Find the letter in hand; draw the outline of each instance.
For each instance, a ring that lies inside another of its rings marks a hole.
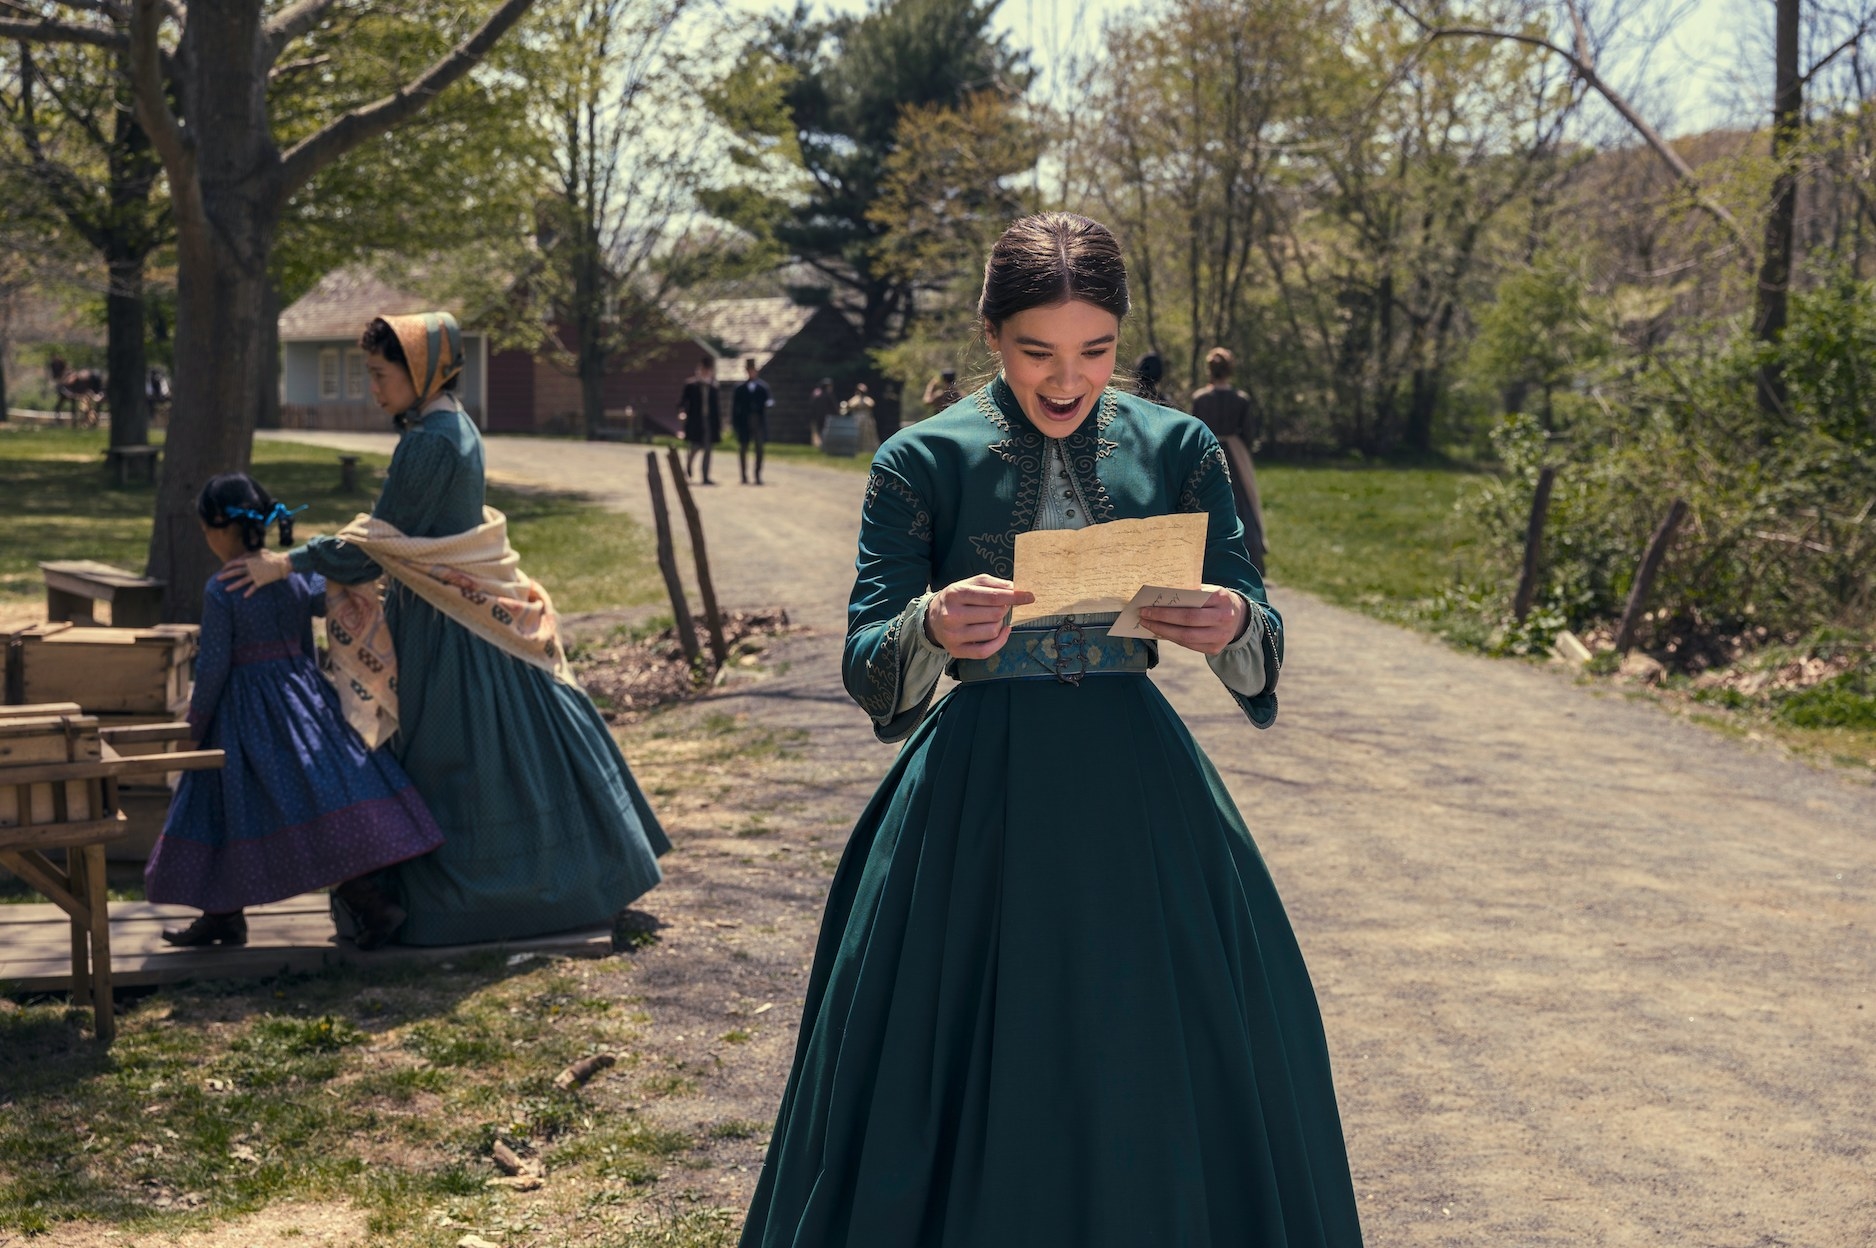
[[[925,622],[927,637],[956,659],[987,658],[1002,648],[1009,638],[1012,609],[1035,601],[1031,593],[1016,589],[1010,581],[983,573],[953,584],[933,595],[927,604]]]
[[[1235,592],[1213,585],[1203,585],[1211,594],[1203,605],[1187,607],[1169,606],[1143,607],[1139,613],[1140,621],[1157,637],[1209,656],[1218,655],[1240,635],[1246,622],[1248,607]]]

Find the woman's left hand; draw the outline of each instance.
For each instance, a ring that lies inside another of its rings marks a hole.
[[[276,551],[260,550],[242,558],[228,562],[216,576],[230,591],[245,590],[244,597],[250,597],[261,587],[286,579],[291,574],[291,562],[287,555]]]
[[[1144,608],[1139,612],[1143,624],[1157,637],[1209,656],[1217,655],[1238,638],[1244,627],[1247,608],[1243,599],[1232,591],[1214,585],[1202,585],[1212,593],[1204,604],[1194,607],[1162,607]]]

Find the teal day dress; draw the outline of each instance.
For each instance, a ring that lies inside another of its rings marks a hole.
[[[1109,390],[1076,434],[1045,439],[1000,380],[945,412],[895,435],[877,454],[867,492],[845,657],[845,683],[884,739],[906,743],[858,824],[831,887],[793,1065],[741,1243],[752,1248],[1356,1248],[1362,1242],[1319,1009],[1303,959],[1264,862],[1218,774],[1145,671],[1157,660],[1155,644],[1105,636],[1113,616],[1070,618],[1016,632],[997,657],[949,663],[922,633],[928,591],[979,573],[1010,576],[1016,533],[1189,511],[1209,515],[1205,579],[1238,592],[1251,605],[1244,635],[1211,663],[1258,728],[1274,722],[1283,627],[1247,557],[1223,451],[1200,421]],[[940,669],[964,682],[932,707]]]
[[[478,637],[393,580],[386,593],[386,617],[398,660],[399,729],[386,745],[426,802],[445,838],[437,851],[394,867],[387,875],[408,915],[398,939],[412,945],[437,945],[514,939],[608,921],[662,879],[656,859],[670,845],[596,708],[582,691]],[[449,537],[481,524],[485,495],[483,443],[472,421],[447,401],[408,417],[373,514],[410,536]],[[312,540],[292,553],[292,567],[350,585],[376,579],[380,567],[356,548],[329,536]]]

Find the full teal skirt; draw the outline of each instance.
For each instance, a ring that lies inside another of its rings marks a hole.
[[[1028,680],[967,685],[950,694],[912,737],[860,820],[831,888],[794,1063],[742,1242],[756,1248],[1353,1248],[1361,1237],[1320,1015],[1305,964],[1265,865],[1220,778],[1157,688],[1143,675],[1091,676],[1078,687]]]
[[[505,940],[604,923],[661,880],[657,859],[670,845],[604,722],[586,694],[472,634],[411,593],[394,593],[387,615],[400,661],[399,730],[388,745],[426,802],[445,838],[440,849],[392,869],[392,881],[409,916],[398,936],[405,944],[434,945]]]

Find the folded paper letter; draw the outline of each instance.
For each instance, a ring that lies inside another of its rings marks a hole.
[[[1017,625],[1047,616],[1121,612],[1145,586],[1196,590],[1202,581],[1208,517],[1200,512],[1140,519],[1115,521],[1078,530],[1038,530],[1020,534],[1015,538],[1014,585],[1035,595],[1035,603],[1014,609],[1012,620]]]

